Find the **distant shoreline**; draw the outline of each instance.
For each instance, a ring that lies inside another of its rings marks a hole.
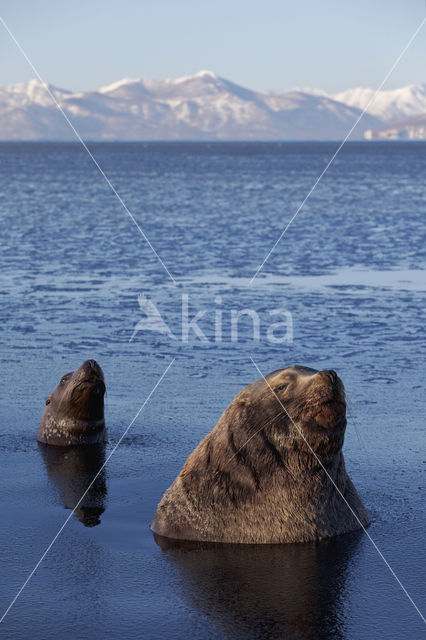
[[[188,139],[184,140],[119,140],[108,140],[84,139],[85,144],[108,145],[177,145],[245,145],[277,145],[275,146],[292,145],[338,144],[342,141],[339,139],[308,139],[300,140],[296,139],[276,140],[219,140],[215,139],[211,140],[192,140]],[[426,140],[418,139],[387,139],[383,138],[367,139],[362,138],[360,139],[348,140],[345,145],[363,144],[363,146],[383,144],[386,145],[401,145],[405,144],[414,145],[426,145]],[[24,144],[28,145],[47,144],[65,144],[81,146],[81,142],[77,140],[56,139],[18,140],[14,140],[2,139],[0,144]]]

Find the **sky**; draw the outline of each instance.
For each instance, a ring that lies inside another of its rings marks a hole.
[[[193,74],[202,69],[212,70],[218,75],[255,90],[281,91],[293,88],[319,88],[331,93],[354,87],[377,87],[426,13],[424,0],[195,0],[74,0],[66,3],[55,0],[4,0],[0,5],[0,14],[44,80],[57,86],[76,91],[92,90],[126,77],[159,79]],[[426,24],[384,87],[391,89],[409,84],[426,82]],[[0,86],[30,80],[35,74],[0,23]]]

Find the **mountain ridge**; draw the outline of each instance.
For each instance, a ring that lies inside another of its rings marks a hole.
[[[374,90],[357,88],[334,94],[314,89],[294,89],[282,92],[262,92],[243,87],[206,69],[192,75],[160,80],[125,78],[92,91],[74,92],[52,85],[47,86],[82,137],[91,140],[299,140],[343,139],[352,127],[374,94]],[[74,135],[43,84],[35,79],[25,83],[17,83],[0,89],[0,140],[72,140]],[[352,139],[380,137],[379,133],[397,122],[404,137],[404,121],[426,116],[426,83],[394,90],[380,91],[353,132]],[[425,138],[424,127],[420,126],[410,133],[410,140],[417,134]]]

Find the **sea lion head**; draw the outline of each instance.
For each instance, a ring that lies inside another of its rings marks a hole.
[[[294,365],[275,371],[248,386],[237,396],[244,404],[248,403],[249,412],[254,413],[260,428],[263,424],[265,432],[278,448],[296,449],[306,453],[315,454],[322,459],[334,454],[342,448],[346,424],[346,405],[344,385],[335,370],[329,369],[319,371],[305,366]]]
[[[95,360],[86,360],[78,369],[63,376],[47,400],[38,435],[38,440],[48,444],[67,445],[95,443],[105,441],[104,403],[105,385],[103,371]]]

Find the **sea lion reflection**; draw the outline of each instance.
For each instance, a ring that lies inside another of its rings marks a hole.
[[[347,599],[348,566],[352,564],[361,536],[359,531],[321,541],[303,544],[259,545],[221,544],[172,540],[156,535],[154,540],[168,555],[171,563],[178,569],[177,586],[184,598],[210,619],[220,637],[257,639],[270,638],[296,638],[306,640],[338,639],[347,637],[344,603]]]
[[[87,445],[67,447],[53,447],[39,443],[39,447],[45,464],[49,479],[58,491],[61,500],[65,509],[73,509],[76,505],[104,463],[105,459],[105,446],[101,444],[97,445]],[[100,517],[105,510],[105,503],[107,492],[105,470],[103,469],[75,511],[76,516],[85,526],[92,527],[101,523]]]

